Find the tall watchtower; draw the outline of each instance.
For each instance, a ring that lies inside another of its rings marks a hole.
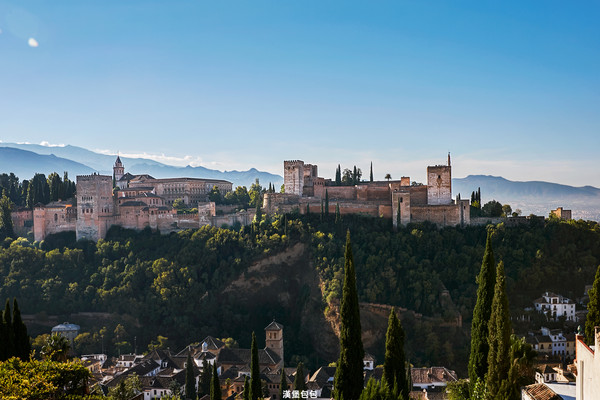
[[[77,176],[76,190],[77,198],[77,212],[76,235],[77,240],[84,239],[92,240],[96,241],[104,238],[109,227],[113,224],[114,207],[112,187],[112,177],[103,175],[93,174],[91,175]]]
[[[452,204],[451,175],[450,154],[448,154],[448,165],[427,166],[427,205],[443,205]]]
[[[269,349],[278,354],[281,359],[282,366],[283,364],[284,356],[283,333],[283,326],[274,320],[265,328],[266,334],[266,349]]]
[[[121,161],[119,156],[117,156],[117,158],[113,167],[113,177],[115,182],[117,182],[123,177],[124,173],[124,167]]]
[[[301,196],[303,195],[304,179],[304,162],[300,160],[293,160],[289,161],[284,161],[284,183],[285,193],[293,194]]]

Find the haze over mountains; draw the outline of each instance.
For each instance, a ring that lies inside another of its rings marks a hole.
[[[68,145],[64,146],[48,146],[33,144],[0,143],[0,172],[13,172],[21,179],[27,179],[37,172],[46,173],[68,171],[70,176],[74,178],[76,175],[97,172],[101,174],[112,175],[112,169],[116,156],[97,153],[80,147]],[[198,178],[223,179],[232,182],[234,186],[243,185],[248,187],[258,178],[263,186],[268,186],[269,181],[278,187],[284,182],[281,176],[257,170],[253,168],[246,171],[222,171],[206,168],[201,166],[195,167],[190,166],[182,167],[167,165],[150,159],[125,157],[121,156],[121,160],[125,166],[125,171],[134,174],[149,174],[157,178],[187,177]]]
[[[464,178],[453,178],[453,195],[460,193],[462,198],[470,198],[471,192],[480,187],[484,203],[493,199],[505,204],[510,204],[514,210],[521,209],[524,215],[533,214],[548,216],[549,210],[558,207],[573,210],[573,217],[600,221],[600,189],[590,186],[578,187],[539,181],[516,182],[500,177],[485,175],[470,175]],[[102,154],[75,146],[48,146],[32,144],[0,143],[0,173],[14,172],[20,179],[28,179],[38,172],[48,174],[55,171],[62,175],[62,171],[67,171],[72,179],[77,175],[96,172],[111,175],[115,156]],[[246,171],[220,171],[203,167],[181,167],[164,164],[150,159],[140,158],[121,157],[127,171],[136,174],[147,173],[157,178],[178,177],[190,177],[224,179],[232,182],[234,186],[243,185],[248,187],[258,178],[263,186],[273,183],[277,189],[283,182],[283,177],[253,168]]]

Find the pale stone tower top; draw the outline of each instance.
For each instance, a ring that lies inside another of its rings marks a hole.
[[[117,182],[123,177],[124,173],[124,167],[121,161],[119,156],[118,155],[113,168],[113,176],[115,180],[115,182]]]

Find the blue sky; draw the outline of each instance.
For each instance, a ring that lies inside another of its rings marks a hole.
[[[444,163],[448,151],[452,152],[455,178],[473,174],[501,175],[511,180],[542,180],[579,185],[600,186],[599,160],[600,136],[600,2],[596,1],[373,1],[365,2],[315,0],[273,1],[144,1],[0,0],[0,141],[69,144],[121,154],[145,154],[172,164],[190,164],[230,170],[254,167],[282,174],[282,159],[300,159],[320,165],[320,174],[331,178],[338,163],[347,168],[355,164],[367,171],[372,160],[376,177],[406,175],[424,181],[426,164]]]

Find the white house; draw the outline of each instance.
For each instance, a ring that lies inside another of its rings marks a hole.
[[[575,302],[560,295],[550,292],[545,292],[542,296],[534,301],[535,309],[539,312],[543,313],[550,319],[555,321],[560,317],[565,317],[567,321],[576,321],[575,312]]]

